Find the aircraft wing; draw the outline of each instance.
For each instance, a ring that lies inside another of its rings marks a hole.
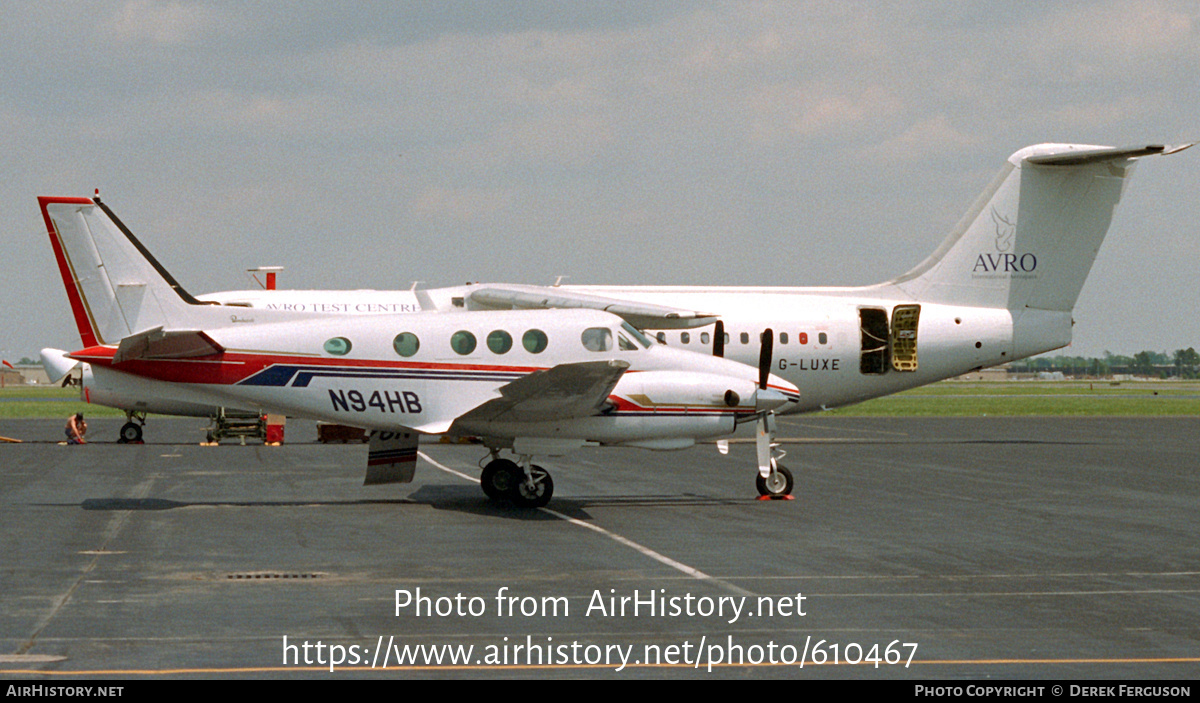
[[[500,397],[490,400],[460,416],[454,423],[455,428],[478,427],[481,423],[498,422],[530,422],[588,417],[602,413],[609,395],[629,366],[628,362],[615,360],[563,364],[524,376],[499,388]]]
[[[719,316],[706,312],[630,301],[570,291],[555,287],[511,284],[488,284],[470,292],[468,296],[470,302],[485,308],[554,309],[585,308],[606,311],[621,317],[636,327],[643,329],[677,329],[697,327],[713,324]]]
[[[202,331],[166,331],[160,326],[122,339],[113,358],[113,364],[138,359],[178,359],[208,356],[224,352],[224,348]]]

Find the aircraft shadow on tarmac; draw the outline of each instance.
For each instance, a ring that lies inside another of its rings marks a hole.
[[[57,507],[77,507],[86,511],[163,511],[194,507],[289,508],[425,505],[434,509],[498,518],[527,521],[560,520],[563,516],[584,520],[592,519],[586,508],[590,506],[615,506],[652,508],[739,505],[759,502],[751,498],[724,498],[690,494],[668,495],[625,495],[583,496],[556,498],[548,510],[523,508],[503,501],[492,501],[481,495],[477,487],[468,486],[425,485],[403,499],[305,500],[186,501],[158,498],[131,498],[127,497],[89,498],[79,503],[39,504]]]

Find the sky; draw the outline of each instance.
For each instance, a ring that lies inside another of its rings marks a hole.
[[[690,2],[590,1],[281,3],[66,0],[52,3],[0,2],[0,359],[35,358],[40,347],[78,348],[79,342],[35,200],[38,195],[100,196],[192,294],[254,287],[246,268],[282,265],[281,288],[409,288],[414,279],[432,287],[478,281],[590,284],[769,285],[859,285],[890,279],[922,261],[940,243],[1014,150],[1045,141],[1123,146],[1200,140],[1200,3],[1147,0],[1043,3],[937,2]],[[1200,149],[1196,149],[1140,162],[1075,310],[1075,342],[1062,353],[1089,356],[1200,347]]]

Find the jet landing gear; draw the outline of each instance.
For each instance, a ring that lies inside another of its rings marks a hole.
[[[760,435],[757,442],[760,454],[759,471],[756,477],[756,484],[760,500],[793,500],[791,495],[794,485],[794,480],[791,471],[779,461],[787,454],[777,448],[778,444],[773,441],[775,432],[773,418],[760,424]]]
[[[146,419],[146,413],[134,411],[126,411],[127,422],[120,428],[118,443],[128,443],[139,444],[143,443],[143,429]]]
[[[521,465],[510,460],[498,458],[497,452],[493,452],[490,461],[484,466],[480,481],[484,493],[493,500],[509,500],[521,507],[533,508],[546,506],[553,495],[553,482],[551,476],[544,468],[531,463],[532,456],[520,456]]]
[[[760,474],[756,479],[757,488],[761,498],[766,499],[790,499],[794,484],[793,476],[790,470],[781,464],[773,462],[772,471],[765,477]]]

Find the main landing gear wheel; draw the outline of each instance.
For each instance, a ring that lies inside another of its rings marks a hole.
[[[515,493],[517,484],[523,481],[523,473],[518,465],[510,460],[502,459],[497,459],[490,462],[485,466],[481,475],[481,486],[485,494],[492,499],[510,498]]]
[[[781,496],[790,495],[794,485],[793,476],[789,469],[781,464],[776,464],[775,470],[765,478],[760,475],[756,478],[758,493],[763,496]]]
[[[553,482],[549,472],[537,465],[529,465],[530,476],[527,480],[524,476],[519,477],[515,492],[511,497],[518,506],[535,508],[545,506],[551,499],[553,492]]]
[[[134,443],[141,442],[143,437],[142,425],[131,421],[126,423],[120,428],[119,435],[119,443]]]

